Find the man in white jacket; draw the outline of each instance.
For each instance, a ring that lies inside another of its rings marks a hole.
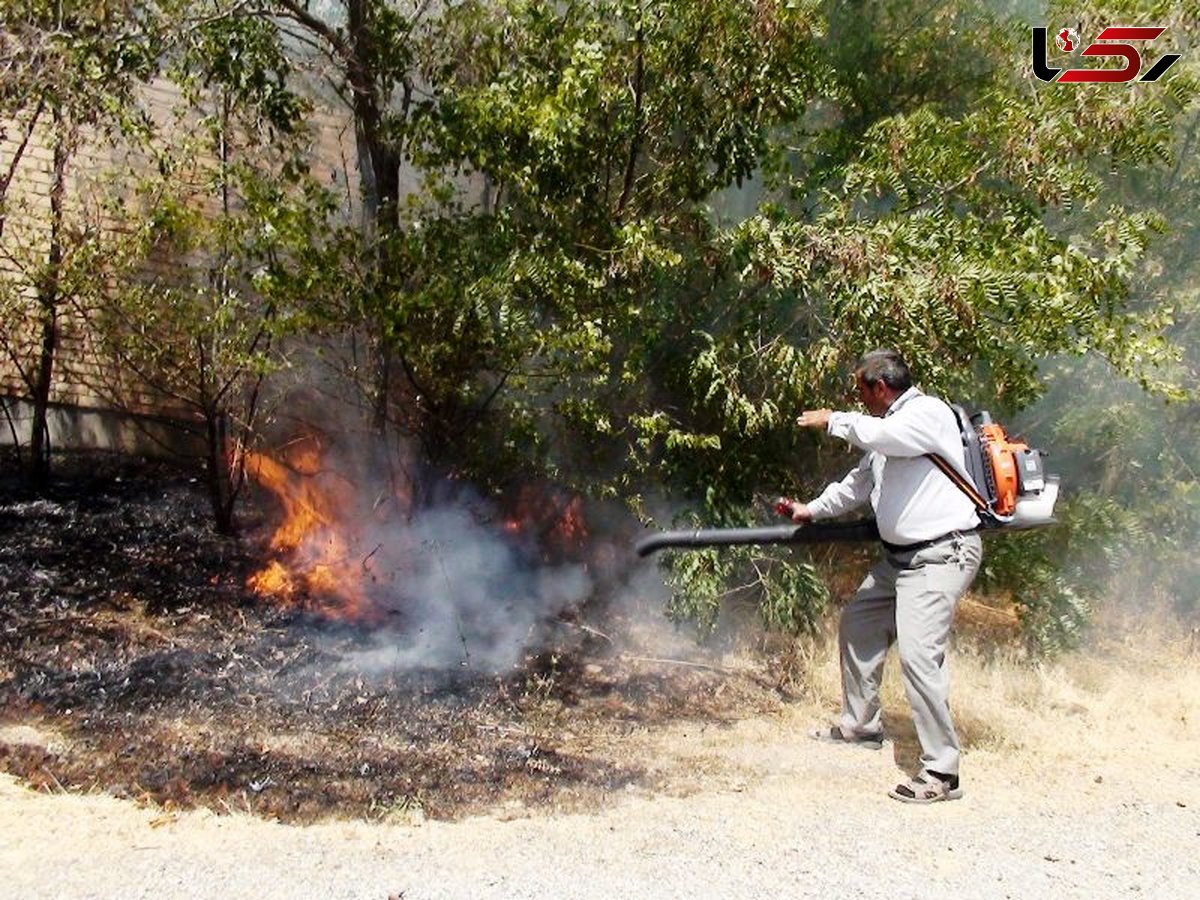
[[[879,690],[885,657],[892,642],[897,644],[904,683],[922,750],[920,771],[908,782],[896,786],[889,795],[904,802],[927,803],[959,798],[959,744],[949,710],[945,652],[955,606],[970,585],[981,562],[981,540],[975,532],[980,524],[973,504],[926,455],[938,454],[965,475],[964,451],[956,417],[947,404],[914,388],[908,367],[896,351],[877,350],[863,356],[855,372],[857,391],[869,414],[823,410],[806,411],[796,420],[799,426],[821,428],[867,452],[842,481],[830,484],[817,498],[805,504],[791,503],[788,508],[794,521],[805,522],[831,518],[871,502],[885,551],[842,612],[839,631],[844,702],[840,719],[822,739],[874,749],[882,747],[883,735]]]

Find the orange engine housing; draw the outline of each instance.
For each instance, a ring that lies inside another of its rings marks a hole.
[[[1004,516],[1010,515],[1015,511],[1019,488],[1019,476],[1016,455],[1019,451],[1026,451],[1030,448],[1025,442],[1010,441],[1002,426],[994,422],[979,426],[979,432],[986,459],[993,475],[995,490],[995,513]]]

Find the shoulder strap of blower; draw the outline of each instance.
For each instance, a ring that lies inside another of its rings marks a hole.
[[[949,404],[962,438],[964,451],[964,462],[967,467],[967,474],[961,472],[942,456],[934,453],[926,454],[927,458],[949,478],[952,483],[970,499],[976,510],[983,528],[1001,527],[1010,521],[1011,517],[998,515],[990,502],[977,486],[991,478],[981,451],[979,435],[966,412],[959,404]]]
[[[996,515],[984,497],[979,493],[978,489],[959,473],[948,461],[938,454],[929,453],[925,456],[950,479],[952,483],[970,499],[974,505],[981,522],[982,527],[987,528],[1001,527],[1006,520]]]

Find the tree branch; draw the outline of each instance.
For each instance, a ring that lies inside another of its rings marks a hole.
[[[45,97],[39,97],[38,102],[25,129],[25,132],[15,150],[5,175],[0,180],[0,203],[7,197],[7,190],[15,174],[16,169],[29,143],[45,105]],[[0,235],[2,235],[3,221],[4,216],[0,215]]]
[[[993,160],[987,160],[971,172],[952,184],[939,188],[937,192],[932,192],[922,199],[897,211],[901,214],[907,214],[928,205],[938,198],[946,197],[965,185],[972,182],[992,165]]]
[[[343,39],[339,33],[326,22],[314,15],[305,8],[292,0],[272,0],[281,10],[280,14],[291,19],[324,39],[348,67],[357,67],[359,62],[353,48]]]
[[[624,176],[622,192],[618,201],[617,210],[618,217],[622,215],[630,199],[634,187],[637,159],[640,153],[643,131],[642,111],[645,67],[644,58],[644,35],[642,22],[639,20],[636,32],[636,53],[634,79],[632,86],[634,98],[634,118],[629,150]]]

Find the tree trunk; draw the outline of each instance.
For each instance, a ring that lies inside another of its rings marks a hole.
[[[392,350],[387,340],[382,334],[378,334],[372,342],[373,367],[372,371],[371,422],[371,431],[382,440],[386,440],[389,415]]]
[[[45,487],[50,475],[48,412],[58,343],[61,269],[63,261],[62,233],[64,213],[65,178],[68,156],[68,144],[62,112],[56,107],[53,114],[54,126],[53,170],[50,197],[50,234],[46,270],[38,285],[37,300],[40,329],[40,353],[32,384],[33,415],[31,427],[28,479],[35,488]]]
[[[353,53],[348,60],[348,78],[352,91],[352,99],[365,214],[374,246],[375,259],[367,304],[371,334],[370,428],[378,437],[385,440],[389,418],[392,374],[395,350],[379,319],[380,309],[398,280],[390,247],[400,228],[398,213],[402,140],[386,134],[383,128],[383,101],[376,79],[377,55],[375,44],[378,36],[371,20],[371,7],[376,0],[352,0],[347,5],[349,30],[347,37]],[[406,90],[403,102],[404,116],[411,99],[410,92]]]
[[[236,532],[234,517],[235,495],[231,476],[229,455],[227,451],[227,431],[225,415],[218,411],[210,410],[205,412],[206,440],[206,482],[216,530],[223,535],[230,535]]]

